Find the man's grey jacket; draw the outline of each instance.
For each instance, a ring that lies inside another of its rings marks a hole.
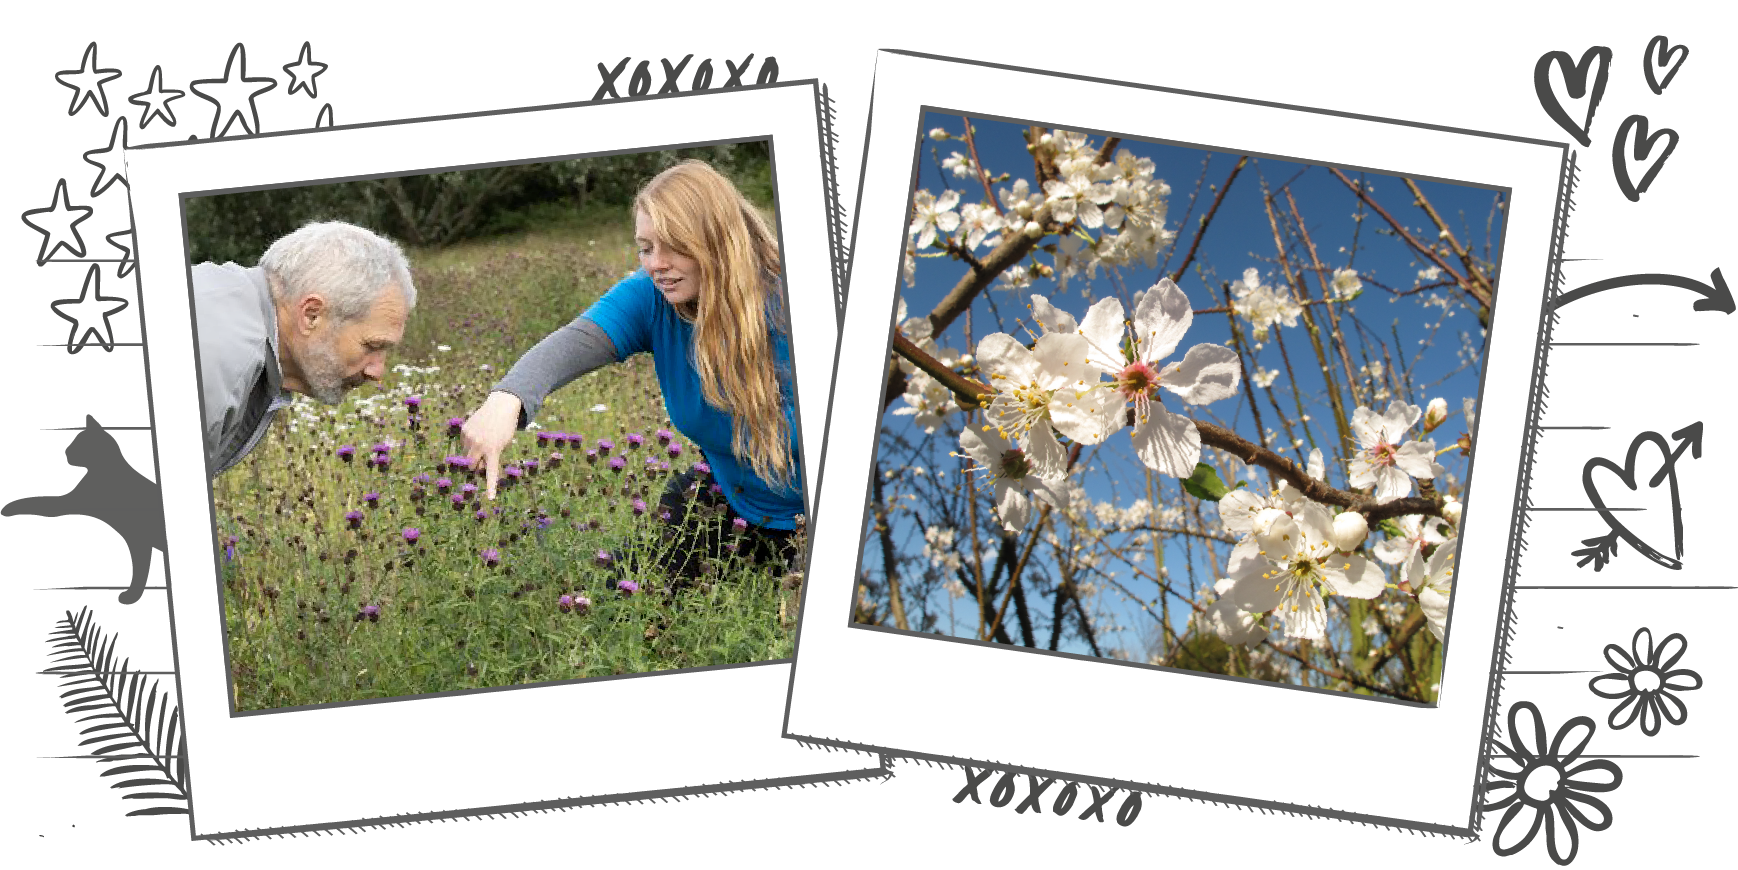
[[[277,319],[265,271],[231,264],[201,263],[191,268],[198,363],[201,377],[205,454],[212,477],[237,464],[263,437],[277,411],[290,403],[279,365]]]

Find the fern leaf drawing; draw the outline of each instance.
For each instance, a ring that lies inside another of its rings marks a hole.
[[[116,639],[96,626],[87,606],[75,616],[69,610],[49,636],[52,665],[46,672],[61,679],[63,708],[82,726],[79,745],[104,768],[101,776],[118,778],[110,787],[127,791],[121,799],[154,803],[126,813],[135,816],[189,813],[185,754],[179,707],[154,679],[131,669],[129,659],[119,659]]]

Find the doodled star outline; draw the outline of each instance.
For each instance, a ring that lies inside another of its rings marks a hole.
[[[119,265],[117,277],[124,278],[132,271],[136,263],[135,245],[131,243],[134,230],[130,225],[127,229],[111,233],[105,236],[106,241],[123,252]],[[119,237],[128,237],[128,243],[122,244]]]
[[[100,289],[100,265],[92,263],[89,268],[80,294],[77,298],[56,300],[49,304],[57,315],[73,324],[67,343],[68,354],[76,354],[86,346],[93,335],[105,352],[112,352],[114,347],[112,327],[107,318],[126,308],[129,303],[125,298],[102,296]]]
[[[99,174],[91,189],[92,198],[99,196],[117,181],[131,189],[125,174],[125,161],[123,150],[128,147],[128,135],[127,118],[123,115],[117,117],[107,146],[82,153],[84,161],[99,168]]]
[[[100,115],[107,118],[109,109],[103,85],[123,75],[121,70],[112,68],[106,69],[97,66],[97,43],[93,40],[87,46],[78,69],[58,71],[54,76],[59,83],[74,90],[74,95],[68,111],[69,116],[75,116],[87,102],[94,100]]]
[[[45,208],[26,210],[20,217],[25,223],[45,236],[36,261],[39,266],[47,263],[60,248],[65,247],[74,257],[83,257],[85,252],[83,240],[76,228],[78,224],[90,217],[94,209],[88,206],[72,206],[68,198],[66,178],[60,178],[57,183],[52,204]],[[65,239],[69,235],[72,241]]]
[[[226,133],[234,121],[239,120],[248,135],[260,133],[257,108],[254,98],[277,87],[277,81],[271,77],[247,78],[245,45],[237,42],[230,52],[222,79],[193,80],[188,87],[199,97],[217,106],[209,138],[219,138],[221,133]]]
[[[160,117],[171,127],[176,125],[176,118],[168,103],[181,98],[185,95],[184,91],[170,89],[166,90],[161,87],[162,71],[161,64],[153,68],[147,89],[129,97],[129,102],[147,108],[139,125],[142,132],[154,118]]]
[[[286,94],[292,96],[299,90],[305,90],[311,98],[317,99],[317,84],[315,79],[327,69],[328,65],[311,60],[311,45],[309,41],[303,41],[297,61],[285,65],[281,68],[292,78]],[[311,68],[313,72],[307,72],[304,79],[304,71]]]

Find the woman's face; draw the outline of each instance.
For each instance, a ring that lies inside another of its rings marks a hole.
[[[700,273],[697,261],[690,257],[674,252],[665,240],[659,237],[647,212],[643,210],[636,210],[635,241],[641,265],[646,269],[663,297],[673,306],[681,306],[694,301],[699,294]]]

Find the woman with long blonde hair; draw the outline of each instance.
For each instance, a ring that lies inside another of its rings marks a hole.
[[[641,352],[651,352],[669,418],[676,428],[701,449],[703,460],[672,478],[659,504],[677,538],[662,567],[674,579],[696,576],[702,559],[731,536],[699,533],[695,526],[742,530],[750,544],[745,554],[762,562],[781,555],[804,510],[790,353],[778,242],[762,217],[725,177],[703,162],[689,159],[658,174],[640,190],[632,204],[640,269],[618,283],[584,313],[525,353],[462,426],[466,454],[485,469],[487,494],[493,498],[501,454],[516,431],[528,425],[549,393],[590,370]],[[697,500],[727,514],[719,524],[689,522],[689,509]]]

